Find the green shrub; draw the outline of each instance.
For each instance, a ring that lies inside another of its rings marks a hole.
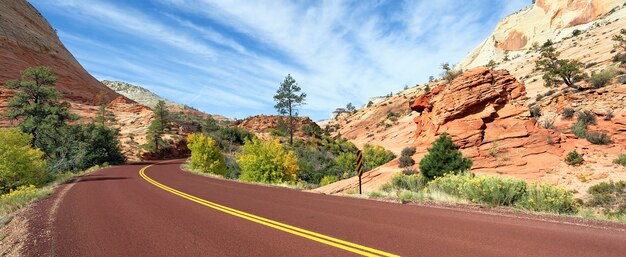
[[[562,117],[565,119],[569,119],[573,118],[574,114],[575,114],[575,110],[571,108],[566,108],[563,110]]]
[[[321,137],[322,133],[322,131],[320,127],[316,125],[303,125],[301,128],[302,133],[307,136]]]
[[[426,183],[423,176],[419,174],[409,175],[405,175],[401,173],[395,175],[392,179],[391,185],[397,190],[407,190],[416,192],[424,188]]]
[[[578,114],[577,118],[577,122],[580,123],[584,124],[585,126],[590,124],[594,125],[597,124],[596,116],[593,112],[586,110],[584,111],[579,111]]]
[[[588,133],[585,124],[581,122],[577,122],[572,125],[571,132],[573,134],[578,138],[586,138]]]
[[[572,151],[568,153],[565,159],[566,163],[567,163],[570,165],[578,165],[582,163],[583,161],[583,156],[576,151],[577,150],[572,150]]]
[[[298,160],[299,169],[298,178],[312,184],[320,184],[321,179],[326,176],[336,176],[342,174],[336,166],[335,158],[329,151],[324,148],[306,145],[304,145],[293,148]]]
[[[603,132],[590,132],[592,133],[587,133],[586,137],[585,137],[590,143],[600,145],[607,145],[613,143],[612,139],[611,138],[607,133]]]
[[[401,151],[401,155],[404,156],[411,156],[415,154],[416,152],[416,148],[414,147],[406,147]]]
[[[614,70],[612,69],[605,69],[597,73],[595,71],[591,73],[590,77],[586,80],[595,88],[601,88],[605,86],[614,78],[616,74]]]
[[[572,36],[576,37],[577,36],[581,34],[582,32],[581,30],[577,29],[576,29],[572,32]]]
[[[413,166],[415,163],[415,162],[412,157],[413,153],[414,155],[416,151],[415,147],[407,147],[403,149],[401,153],[401,157],[399,159],[399,165],[401,168]]]
[[[410,191],[403,191],[399,196],[399,200],[402,204],[410,202],[414,200],[415,200],[416,197],[414,193]]]
[[[325,175],[320,181],[320,185],[323,186],[331,184],[336,182],[340,180],[339,179],[338,176],[332,175]]]
[[[372,191],[368,193],[368,196],[374,198],[378,198],[383,197],[383,194],[381,192],[377,191]]]
[[[515,203],[516,207],[532,211],[537,211],[566,214],[571,214],[576,212],[577,208],[577,204],[572,192],[560,187],[556,187],[548,184],[535,183],[527,185],[525,194]]]
[[[241,128],[231,127],[223,127],[225,128],[221,128],[218,132],[218,138],[221,140],[227,141],[233,143],[240,144],[244,144],[247,140],[251,140],[256,137],[253,134],[246,130]]]
[[[531,117],[535,118],[539,118],[541,115],[541,108],[537,106],[532,106],[534,107],[529,108],[529,111],[531,115]]]
[[[191,151],[191,167],[206,173],[216,174],[225,177],[228,172],[223,156],[215,141],[209,136],[202,134],[191,134],[188,138],[188,147]]]
[[[23,133],[17,129],[0,129],[0,193],[6,193],[21,186],[30,185],[40,185],[44,184],[46,163],[43,159],[44,153],[38,149],[31,149],[32,136],[28,134]]]
[[[462,174],[448,174],[442,177],[439,177],[428,183],[429,190],[436,189],[451,195],[463,198],[475,203],[484,203],[496,206],[511,206],[522,197],[525,191],[527,183],[523,180],[519,179],[506,178],[502,178],[494,176],[479,175],[475,175],[468,173]]]
[[[622,154],[617,157],[619,158],[616,158],[613,162],[613,163],[624,166],[626,167],[626,154]]]
[[[391,152],[384,149],[383,147],[375,145],[366,144],[363,151],[363,157],[368,170],[376,168],[382,165],[387,163],[396,158],[395,154]]]
[[[119,134],[118,130],[99,125],[91,124],[83,124],[79,125],[69,125],[54,129],[57,136],[52,140],[45,143],[56,146],[48,156],[48,171],[52,173],[56,173],[69,171],[74,172],[79,172],[94,166],[105,164],[115,165],[124,163],[125,158],[121,150],[120,144],[117,138]]]
[[[536,99],[534,100],[538,101],[542,100],[544,97],[544,95],[542,94],[538,94],[537,96],[536,94]]]
[[[337,166],[336,166],[341,173],[342,174],[342,178],[348,178],[356,175],[356,164],[357,156],[355,153],[351,152],[346,152],[339,154],[339,155],[335,160]]]
[[[602,182],[590,187],[588,191],[590,198],[587,204],[594,207],[599,207],[603,211],[605,215],[611,216],[616,215],[626,215],[626,182],[622,181],[616,182],[611,181],[607,182]]]
[[[237,162],[241,169],[240,179],[244,181],[268,183],[275,184],[286,182],[292,182],[296,181],[299,168],[297,159],[294,153],[285,149],[281,144],[279,140],[275,139],[264,141],[257,139],[253,139],[245,142],[242,148],[242,152],[237,155]]]
[[[402,155],[399,159],[399,167],[403,168],[408,167],[410,167],[414,165],[415,163],[414,159],[410,156]]]
[[[431,180],[448,172],[459,173],[470,169],[472,165],[472,161],[470,159],[464,158],[456,145],[452,141],[451,137],[444,132],[432,145],[428,150],[428,154],[419,162],[419,168],[423,175],[427,180]]]

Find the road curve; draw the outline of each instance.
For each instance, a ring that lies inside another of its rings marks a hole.
[[[398,204],[301,192],[289,189],[260,186],[204,177],[181,171],[181,160],[155,165],[144,169],[143,176],[139,172],[147,165],[131,165],[108,168],[91,174],[57,191],[54,196],[35,205],[36,215],[29,225],[30,236],[25,248],[25,256],[358,256],[362,255],[439,256],[622,256],[626,249],[626,233],[620,231],[455,210]]]

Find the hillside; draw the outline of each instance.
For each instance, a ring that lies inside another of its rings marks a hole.
[[[130,84],[125,82],[105,80],[101,82],[106,86],[118,93],[134,101],[152,109],[161,100],[165,102],[171,113],[180,113],[202,119],[206,118],[209,114],[207,114],[191,107],[173,102],[159,96],[147,89],[140,86]],[[227,120],[224,116],[212,114],[211,116],[218,121]]]
[[[509,60],[499,60],[493,70],[485,68],[471,68],[483,64],[474,57],[476,50],[466,57],[472,60],[463,66],[470,69],[451,82],[439,81],[411,88],[387,98],[383,101],[361,109],[353,114],[344,114],[329,123],[329,127],[359,146],[369,143],[378,144],[397,153],[406,146],[416,146],[417,152],[413,158],[418,163],[434,139],[445,131],[451,134],[456,144],[460,146],[465,156],[474,160],[473,172],[481,174],[495,174],[544,181],[584,193],[588,187],[601,181],[626,179],[626,169],[611,162],[626,149],[626,86],[620,83],[625,79],[623,74],[610,81],[606,87],[579,91],[568,89],[563,85],[550,89],[543,85],[542,74],[534,69],[539,53],[537,48],[508,52]],[[574,13],[590,12],[589,5],[565,6],[566,12],[552,20],[564,36],[551,38],[557,51],[561,51],[561,58],[577,60],[585,64],[584,71],[589,74],[611,67],[619,74],[625,73],[625,68],[611,61],[614,54],[612,38],[622,28],[626,27],[626,8],[619,6],[613,1],[589,1],[595,9],[588,23],[564,23]],[[565,108],[593,112],[599,124],[588,127],[591,132],[606,132],[614,142],[607,145],[596,145],[573,135],[570,130],[575,119],[566,119],[561,116]],[[550,1],[537,1],[536,5],[509,16],[496,29],[495,35],[504,25],[512,27],[526,26],[546,16],[519,16],[542,6],[559,7]],[[376,190],[400,170],[396,164],[391,163],[365,175],[365,190]],[[343,192],[356,185],[356,179],[352,178],[315,190],[324,193]],[[574,149],[583,154],[585,162],[579,166],[571,166],[565,163],[565,155]],[[543,115],[538,118],[531,117],[528,106],[538,107]],[[477,48],[483,57],[487,53],[482,46]],[[571,34],[574,29],[582,30],[576,37]],[[580,86],[589,87],[587,82],[581,81]],[[544,15],[555,15],[547,10]],[[537,35],[536,40],[543,39]]]
[[[626,5],[623,0],[573,0],[569,1],[547,0],[537,0],[534,4],[503,19],[496,27],[492,34],[467,55],[458,65],[465,69],[470,69],[481,65],[485,65],[491,60],[498,62],[504,59],[505,55],[511,57],[517,55],[519,51],[525,51],[533,48],[533,44],[542,44],[548,40],[559,41],[571,36],[574,30],[585,30],[595,25],[594,21],[607,22],[624,17],[624,13],[616,14],[617,8]]]
[[[69,102],[71,112],[80,116],[79,122],[91,122],[95,116],[100,104],[105,104],[107,110],[113,113],[115,120],[110,126],[120,130],[119,138],[122,144],[122,150],[128,159],[137,162],[142,151],[139,145],[144,144],[148,126],[153,118],[151,109],[130,99],[116,92],[97,80],[87,72],[61,42],[55,31],[43,16],[29,3],[23,0],[2,0],[0,6],[0,60],[0,113],[4,113],[13,92],[4,87],[4,83],[9,80],[19,79],[23,70],[29,67],[40,66],[49,66],[58,78],[55,88],[63,93],[63,101]],[[172,112],[182,112],[189,115],[203,117],[207,115],[185,107],[178,109],[173,109]],[[0,116],[0,127],[10,127],[17,126],[18,121],[12,121]],[[186,133],[182,124],[174,133]]]

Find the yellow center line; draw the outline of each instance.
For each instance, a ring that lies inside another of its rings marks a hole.
[[[152,179],[145,174],[145,170],[154,165],[149,165],[141,169],[139,173],[142,178],[148,182],[164,190],[181,197],[216,210],[266,226],[321,243],[364,256],[399,256],[393,254],[357,244],[349,242],[303,229],[265,218],[224,206],[185,193],[164,185]]]

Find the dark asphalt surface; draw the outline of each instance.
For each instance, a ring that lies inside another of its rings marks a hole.
[[[199,198],[269,219],[325,235],[401,256],[626,256],[626,233],[614,230],[594,228],[536,220],[523,219],[465,211],[390,203],[309,193],[288,189],[245,184],[199,176],[180,170],[181,161],[154,165],[144,173],[159,183]],[[139,170],[147,165],[128,165],[105,169],[81,178],[60,198],[59,193],[35,207],[39,217],[29,226],[33,235],[26,244],[25,255],[32,256],[359,256],[353,253],[222,212],[186,199],[155,186],[140,177]],[[50,213],[55,197],[61,199],[51,222],[44,222],[45,213]]]

